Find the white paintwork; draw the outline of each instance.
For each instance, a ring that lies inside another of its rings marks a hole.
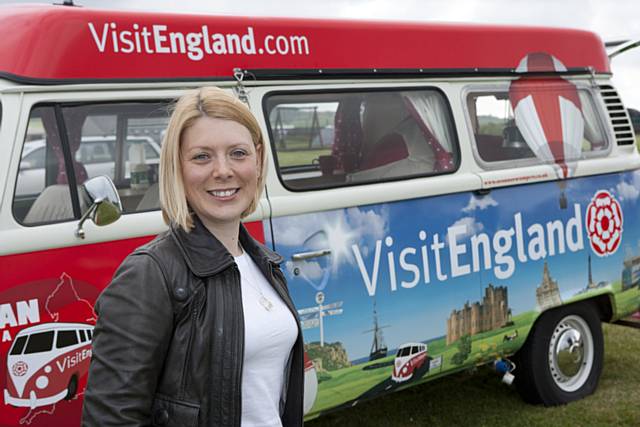
[[[272,154],[268,153],[267,189],[256,212],[244,220],[251,221],[300,213],[395,201],[496,187],[501,184],[487,184],[493,181],[505,182],[527,176],[540,176],[528,182],[555,180],[552,167],[547,165],[533,165],[498,169],[505,166],[481,164],[475,147],[468,114],[465,107],[466,95],[471,88],[505,88],[509,82],[503,78],[483,77],[471,79],[436,79],[368,81],[310,81],[246,82],[251,107],[264,131],[268,135],[262,104],[263,96],[273,90],[349,89],[438,87],[449,100],[459,144],[461,163],[459,168],[454,174],[302,192],[292,192],[284,188],[278,179]],[[89,244],[156,234],[166,229],[159,211],[127,214],[113,224],[100,228],[89,222],[85,223],[86,239],[75,238],[76,220],[56,224],[28,227],[18,224],[12,216],[11,207],[22,147],[22,136],[25,135],[30,111],[35,104],[43,102],[107,102],[139,100],[164,100],[178,97],[186,88],[199,86],[206,83],[192,83],[92,84],[40,87],[18,86],[0,82],[0,94],[3,104],[3,116],[0,131],[0,205],[0,255],[14,254],[53,248]],[[640,168],[640,158],[634,146],[617,147],[611,126],[607,120],[604,126],[612,145],[605,157],[579,160],[575,177]],[[597,109],[605,121],[606,114],[601,101],[596,98]],[[235,84],[227,82],[210,82],[231,89]],[[609,83],[608,77],[598,77],[598,84]],[[579,84],[584,87],[588,83],[583,79]]]

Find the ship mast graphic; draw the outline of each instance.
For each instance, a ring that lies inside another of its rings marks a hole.
[[[390,327],[390,325],[379,326],[377,313],[376,306],[376,302],[374,299],[373,306],[373,314],[374,328],[364,331],[363,333],[373,332],[373,341],[370,352],[369,361],[371,361],[385,357],[386,357],[388,350],[383,338],[382,329]]]

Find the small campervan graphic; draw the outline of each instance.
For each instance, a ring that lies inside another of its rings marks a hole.
[[[7,387],[4,391],[4,404],[32,408],[53,404],[63,399],[69,400],[75,396],[79,381],[88,371],[91,354],[91,343],[93,326],[80,323],[46,323],[24,329],[17,334],[7,358]]]
[[[423,343],[407,343],[399,347],[395,358],[393,367],[392,380],[399,383],[404,382],[412,378],[415,372],[424,366],[429,367],[428,363],[425,364],[428,358],[427,345]]]

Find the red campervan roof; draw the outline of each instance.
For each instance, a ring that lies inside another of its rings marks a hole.
[[[609,63],[602,42],[597,35],[586,31],[549,28],[418,23],[237,17],[105,11],[76,7],[44,5],[0,6],[0,74],[13,80],[55,83],[59,81],[174,80],[231,77],[233,68],[294,71],[309,75],[331,72],[408,70],[453,73],[514,70],[525,55],[532,52],[545,52],[561,59],[569,70],[593,68],[596,72],[609,73]]]

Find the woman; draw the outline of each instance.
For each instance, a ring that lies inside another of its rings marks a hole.
[[[264,141],[258,124],[248,109],[237,99],[216,88],[203,88],[180,97],[171,118],[162,148],[160,164],[160,194],[163,216],[171,229],[127,257],[95,305],[99,317],[93,338],[93,353],[83,411],[83,426],[161,425],[174,426],[302,426],[303,370],[303,346],[295,311],[278,265],[283,259],[253,239],[239,221],[255,209],[262,191],[266,167]]]

